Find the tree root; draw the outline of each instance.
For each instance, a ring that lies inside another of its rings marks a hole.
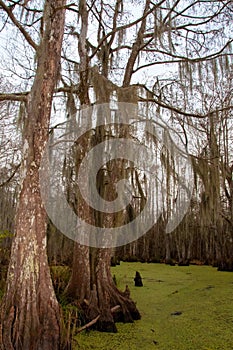
[[[79,333],[88,328],[89,328],[96,323],[97,323],[97,322],[99,319],[101,315],[99,314],[98,316],[88,323],[82,327],[77,330],[77,333]],[[120,309],[120,305],[116,305],[115,307],[111,308],[111,312],[114,313],[114,312],[119,310]]]

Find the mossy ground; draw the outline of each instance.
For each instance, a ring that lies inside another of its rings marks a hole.
[[[154,349],[163,350],[233,350],[233,273],[219,272],[214,268],[206,266],[191,266],[187,267],[171,266],[160,264],[122,263],[118,266],[111,269],[116,276],[118,287],[123,290],[127,283],[131,291],[131,296],[136,302],[142,316],[141,320],[131,324],[117,324],[118,334],[101,333],[94,331],[85,331],[75,337],[77,344],[77,349],[82,350],[94,349],[99,350],[150,350]],[[134,287],[133,280],[136,271],[139,271],[143,279],[144,287]],[[177,311],[182,313],[179,315],[171,315]]]

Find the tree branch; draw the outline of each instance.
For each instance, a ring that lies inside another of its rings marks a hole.
[[[131,53],[128,59],[128,61],[126,65],[125,72],[123,80],[123,87],[129,86],[130,82],[133,72],[134,65],[143,44],[144,44],[144,40],[143,36],[145,32],[146,29],[147,17],[144,17],[141,23],[141,25],[137,35],[137,37],[133,45]],[[144,8],[143,15],[147,14],[149,10],[150,2],[150,0],[146,0],[145,6]]]
[[[206,61],[210,61],[216,58],[228,56],[233,56],[233,54],[229,53],[230,54],[223,54],[215,53],[211,55],[200,58],[196,58],[192,59],[180,56],[172,55],[173,54],[163,52],[158,50],[158,51],[156,52],[161,53],[174,57],[174,59],[163,61],[164,60],[159,61],[151,62],[138,67],[132,71],[135,73],[140,70],[146,68],[157,65],[175,63],[187,62],[194,63]]]
[[[104,36],[101,40],[96,48],[96,49],[89,58],[91,60],[96,54],[102,45],[109,37],[113,35],[113,33],[119,32],[119,31],[127,29],[139,23],[149,16],[155,9],[155,8],[160,6],[165,0],[161,0],[158,4],[154,5],[148,12],[144,13],[141,17],[134,21],[125,25],[120,26],[116,28]]]
[[[142,84],[137,84],[133,85],[138,87],[143,88],[149,93],[151,97],[149,98],[144,98],[139,96],[139,102],[151,102],[156,104],[161,107],[169,110],[178,114],[182,115],[186,117],[192,117],[202,119],[209,117],[217,113],[227,111],[233,109],[233,105],[231,105],[217,109],[207,112],[209,113],[203,114],[199,114],[186,112],[180,109],[173,106],[169,105],[162,101],[158,100],[158,96],[152,91],[144,85]]]
[[[26,102],[27,101],[27,97],[29,93],[29,91],[25,91],[27,92],[11,93],[0,93],[0,102],[3,101],[17,101],[22,102],[22,101]],[[76,86],[63,86],[65,87],[60,87],[54,90],[54,93],[62,92],[66,93],[69,92],[78,94],[80,91],[80,89]]]
[[[89,328],[97,322],[100,317],[100,315],[97,316],[97,317],[90,322],[85,325],[77,330],[77,334],[88,328]]]
[[[233,39],[230,40],[225,43],[225,44],[219,51],[215,52],[203,57],[199,57],[191,58],[179,55],[174,54],[170,52],[157,49],[149,49],[143,51],[147,52],[154,52],[159,53],[178,59],[185,61],[194,62],[198,62],[208,60],[210,60],[219,56],[229,45],[233,43]],[[228,55],[233,55],[230,53],[228,53]]]
[[[14,15],[12,9],[5,4],[2,0],[0,0],[0,6],[7,14],[13,23],[19,30],[23,35],[27,42],[36,50],[38,49],[38,45],[37,45],[29,34],[20,23]]]
[[[0,184],[0,187],[4,187],[6,185],[10,182],[17,172],[21,165],[21,163],[19,163],[16,167],[13,172],[8,179],[4,181],[4,182]]]
[[[26,103],[27,99],[27,96],[29,92],[24,92],[20,93],[0,93],[0,101],[25,101]]]

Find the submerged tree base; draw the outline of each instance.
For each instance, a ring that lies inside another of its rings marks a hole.
[[[94,285],[90,295],[89,300],[85,299],[81,302],[76,300],[76,304],[78,304],[79,314],[79,318],[81,322],[82,326],[78,329],[78,333],[82,332],[82,331],[87,329],[96,330],[100,332],[116,333],[117,329],[116,322],[127,323],[132,323],[136,320],[142,319],[134,301],[130,297],[127,289],[127,292],[122,292],[116,288],[115,283],[110,283],[106,289],[106,284],[103,292],[103,286],[101,286],[101,292],[97,293],[98,288]],[[74,300],[70,294],[68,295],[66,294],[67,297]]]
[[[116,322],[128,323],[132,323],[136,320],[142,319],[134,301],[130,299],[129,295],[125,296],[125,292],[119,291],[113,283],[106,288],[103,294],[102,292],[103,299],[97,299],[97,290],[95,284],[93,289],[89,300],[83,300],[82,303],[79,303],[79,311],[80,319],[83,325],[78,331],[78,333],[83,330],[88,329],[96,330],[102,332],[107,332],[116,333],[117,331]]]

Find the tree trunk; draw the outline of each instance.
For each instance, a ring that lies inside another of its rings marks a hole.
[[[90,299],[90,266],[89,259],[90,261],[89,252],[89,247],[80,244],[75,242],[74,246],[73,259],[73,264],[71,277],[67,287],[65,291],[65,295],[76,299],[82,302],[86,299]]]
[[[65,292],[67,296],[76,299],[83,312],[82,317],[86,324],[100,316],[94,327],[101,331],[112,332],[116,332],[115,321],[128,322],[139,319],[140,315],[134,302],[117,289],[113,281],[110,268],[111,262],[111,249],[94,248],[75,243],[74,249],[73,266],[71,278]],[[111,214],[102,216],[102,212],[93,216],[92,210],[86,206],[82,205],[82,201],[78,200],[78,212],[87,221],[93,225],[99,226],[110,224],[110,227],[114,227],[114,218]],[[88,153],[89,146],[81,139],[82,150],[85,149]],[[105,187],[101,180],[101,192],[104,198]],[[119,305],[119,310],[113,314],[111,309]],[[78,148],[76,159],[81,159]],[[112,189],[107,192],[111,193]]]
[[[114,283],[111,273],[110,267],[111,255],[111,249],[98,249],[98,256],[96,268],[96,279],[97,287],[98,303],[100,311],[100,317],[97,325],[98,329],[102,331],[106,331],[115,332],[116,330],[115,321],[130,323],[141,318],[140,314],[136,307],[136,304],[130,298],[125,296],[123,292],[119,291]],[[111,313],[111,309],[112,307],[119,305],[120,309],[114,314]]]
[[[111,249],[99,249],[83,246],[76,242],[74,250],[73,272],[65,294],[78,299],[79,305],[83,307],[83,315],[86,322],[88,322],[100,315],[98,321],[95,325],[98,330],[116,332],[115,322],[117,314],[112,314],[111,308],[120,304],[121,310],[118,314],[118,319],[127,322],[131,322],[135,319],[139,319],[140,315],[134,302],[130,299],[124,297],[123,293],[118,290],[113,282],[110,269]],[[82,11],[80,12],[81,22],[81,28],[78,47],[81,60],[80,63],[80,88],[79,99],[82,107],[90,106],[88,74],[88,56],[86,44],[88,21],[88,14],[86,0],[82,1]],[[106,135],[104,126],[96,127],[96,131],[94,139],[89,142],[81,139],[80,146],[84,153],[79,157],[80,161],[86,154],[89,150],[90,144],[95,145],[103,141]],[[94,215],[93,210],[82,204],[79,199],[78,211],[82,218],[93,225],[99,226],[102,217],[98,214]],[[109,90],[103,89],[105,93],[97,92],[100,97],[100,102],[109,102]],[[100,182],[101,191],[105,192],[106,188],[101,177]],[[98,76],[101,80],[102,75]],[[105,72],[107,75],[107,68]]]
[[[66,0],[46,0],[43,16],[45,25],[44,33],[37,51],[38,63],[34,82],[26,104],[27,112],[25,120],[23,137],[24,141],[22,173],[22,184],[19,198],[16,218],[15,237],[12,247],[11,256],[7,279],[7,285],[1,309],[1,331],[2,339],[1,350],[30,350],[55,350],[61,348],[61,342],[60,309],[53,288],[48,263],[46,248],[46,215],[40,195],[39,182],[39,170],[42,154],[47,140],[53,92],[57,79],[59,68],[64,26]]]
[[[87,324],[99,316],[98,322],[94,323],[94,327],[101,331],[116,332],[115,321],[129,322],[141,318],[134,302],[117,289],[113,281],[110,268],[111,256],[111,249],[103,249],[83,246],[76,242],[74,247],[73,270],[69,283],[65,292],[67,296],[76,299],[83,312],[83,319]],[[94,213],[92,209],[80,199],[80,193],[76,193],[77,199],[77,212],[85,221],[97,227],[114,227],[115,216],[111,214],[104,215],[100,212]],[[94,139],[88,141],[89,134],[79,140],[79,147],[74,154],[76,162],[75,167],[76,174],[79,167],[77,163],[81,161],[89,150],[92,145],[98,144],[106,133],[104,126],[97,127]],[[112,173],[111,184],[107,187],[102,176],[98,181],[98,187],[100,194],[104,199],[107,194],[108,200],[114,200],[114,184],[122,170],[118,167]],[[120,306],[118,311],[113,314],[111,309],[116,306]]]

